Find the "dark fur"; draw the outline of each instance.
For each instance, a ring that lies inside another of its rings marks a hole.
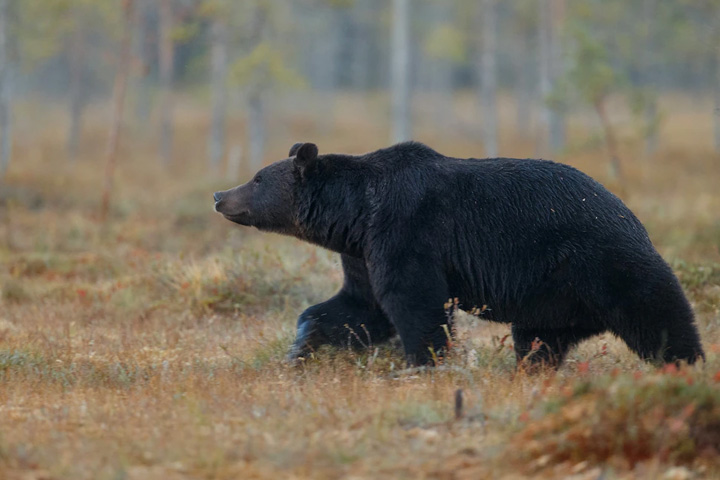
[[[685,360],[691,363],[704,355],[689,305],[674,274],[654,248],[642,224],[622,202],[593,179],[570,166],[543,160],[493,159],[459,159],[446,157],[423,145],[410,142],[358,156],[330,154],[319,156],[313,144],[294,144],[290,157],[258,172],[261,179],[216,195],[216,209],[237,223],[291,235],[341,253],[346,281],[336,297],[307,309],[298,320],[298,336],[290,356],[298,356],[324,343],[340,345],[384,341],[397,330],[410,363],[426,364],[431,360],[431,349],[440,354],[447,343],[445,302],[458,297],[461,308],[488,306],[485,319],[511,324],[517,358],[559,365],[571,347],[583,339],[610,330],[644,359],[666,361]],[[530,353],[534,339],[542,341],[540,349]]]

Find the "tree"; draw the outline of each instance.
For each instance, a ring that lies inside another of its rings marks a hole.
[[[84,24],[85,15],[83,9],[84,5],[74,5],[71,10],[72,16],[75,20],[70,32],[69,53],[70,82],[69,87],[69,103],[70,119],[67,136],[66,149],[71,162],[76,159],[82,126],[82,116],[86,103],[87,97],[85,93],[85,63],[87,54],[86,35]]]
[[[564,0],[541,0],[539,7],[539,25],[538,29],[539,41],[539,74],[540,92],[542,96],[542,122],[546,139],[541,139],[541,150],[549,149],[553,151],[560,150],[564,145],[565,132],[563,110],[561,102],[552,100],[551,96],[563,71],[562,59],[561,26],[564,19]]]
[[[610,172],[612,177],[623,183],[623,171],[619,155],[617,139],[607,112],[607,100],[610,93],[617,90],[625,83],[622,76],[615,72],[610,63],[608,53],[601,43],[594,39],[581,29],[576,28],[572,31],[575,48],[572,68],[568,71],[561,88],[564,94],[568,94],[566,86],[572,88],[581,101],[592,106],[601,124],[610,162]]]
[[[454,127],[454,75],[456,67],[466,60],[467,54],[466,35],[462,28],[457,25],[456,18],[462,15],[459,8],[451,2],[432,2],[420,11],[420,19],[422,23],[422,31],[428,33],[423,43],[425,57],[420,57],[421,66],[418,73],[421,79],[426,76],[429,81],[427,86],[433,91],[434,103],[432,109],[434,122],[440,129],[449,130]]]
[[[103,70],[104,48],[106,44],[115,41],[116,30],[115,26],[119,9],[113,2],[98,2],[94,0],[24,0],[20,2],[12,2],[14,20],[13,25],[14,51],[18,56],[20,67],[26,71],[32,71],[60,58],[65,68],[60,71],[67,71],[67,102],[69,119],[66,137],[66,151],[71,160],[75,160],[81,139],[83,114],[98,72]]]
[[[642,10],[643,44],[645,51],[640,56],[642,67],[643,86],[644,90],[640,96],[641,102],[638,106],[643,111],[644,121],[645,151],[647,155],[652,155],[657,152],[659,123],[656,93],[652,90],[654,65],[654,56],[651,52],[655,41],[654,29],[657,6],[657,0],[643,0]]]
[[[210,134],[208,140],[208,154],[211,169],[217,172],[225,152],[225,123],[227,107],[227,83],[228,61],[228,41],[227,24],[225,18],[218,14],[212,19],[211,32],[211,97],[212,108]]]
[[[140,126],[144,132],[149,121],[152,104],[152,96],[151,69],[152,57],[155,45],[150,23],[151,9],[151,4],[149,0],[135,0],[135,33],[133,37],[133,47],[137,73],[134,77],[134,84],[132,88],[135,92],[134,107],[134,114]]]
[[[113,105],[111,127],[108,143],[101,208],[101,219],[106,220],[109,211],[112,188],[120,138],[129,71],[130,67],[133,9],[134,5],[133,0],[123,0],[124,20],[124,28],[121,43],[113,93]]]
[[[538,3],[534,0],[515,1],[511,25],[513,37],[517,42],[516,51],[514,51],[512,57],[516,59],[516,108],[516,123],[518,133],[525,138],[530,136],[534,108],[537,103],[537,75],[538,71],[537,56],[534,51],[537,37],[535,33],[538,29],[537,25],[538,19]]]
[[[0,0],[0,182],[3,179],[10,161],[11,148],[10,127],[11,116],[10,107],[9,80],[8,49],[8,17],[9,13],[8,0]]]
[[[244,2],[232,3],[234,10],[232,16],[239,19],[240,45],[238,49],[246,53],[234,61],[230,68],[230,79],[244,91],[247,105],[247,138],[248,148],[243,150],[247,151],[250,166],[254,171],[263,164],[266,132],[266,109],[270,90],[277,90],[287,86],[303,86],[303,80],[293,69],[289,68],[286,54],[288,38],[282,36],[282,32],[291,31],[290,25],[282,24],[286,17],[288,5],[284,2],[269,0],[249,0]]]
[[[498,153],[497,98],[497,24],[498,20],[496,0],[484,0],[478,4],[480,8],[482,31],[482,52],[480,65],[481,77],[481,114],[483,121],[483,138],[485,146],[485,154],[489,157],[496,157]]]
[[[714,94],[714,146],[716,152],[720,152],[720,5],[715,5],[713,20],[715,43],[714,41],[715,73],[714,86],[713,90]]]
[[[411,105],[410,58],[409,0],[393,0],[391,60],[392,84],[392,142],[396,143],[411,139],[411,123],[410,113]]]
[[[173,112],[174,102],[173,83],[174,61],[173,14],[173,10],[171,0],[158,0],[159,24],[159,78],[161,95],[160,112],[160,156],[163,163],[167,165],[172,161],[173,131]]]

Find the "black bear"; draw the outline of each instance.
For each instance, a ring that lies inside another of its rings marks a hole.
[[[704,356],[692,311],[673,272],[653,246],[643,225],[617,197],[576,168],[550,161],[526,159],[463,159],[447,157],[420,143],[408,142],[358,156],[335,154],[318,155],[318,148],[309,142],[292,146],[288,158],[263,168],[248,183],[214,195],[216,211],[238,224],[290,235],[340,253],[345,276],[343,287],[332,299],[309,308],[299,316],[297,338],[288,357],[296,358],[323,344],[348,345],[383,341],[398,333],[410,364],[428,364],[441,355],[448,342],[448,299],[457,299],[459,308],[485,307],[483,316],[489,320],[510,323],[518,359],[558,366],[574,344],[608,330],[620,338],[643,359],[668,362],[682,360],[692,363]]]

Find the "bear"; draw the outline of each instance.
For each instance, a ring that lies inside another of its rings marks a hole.
[[[431,365],[446,354],[451,329],[448,301],[463,310],[480,309],[485,320],[510,324],[517,361],[532,365],[541,364],[558,368],[573,345],[604,332],[611,332],[642,358],[656,363],[685,361],[690,364],[705,358],[692,310],[673,271],[655,249],[643,225],[621,200],[592,178],[568,165],[547,160],[502,158],[466,159],[447,157],[419,142],[406,142],[361,155],[320,154],[315,143],[293,144],[287,157],[260,170],[248,183],[214,194],[215,210],[232,222],[264,231],[289,235],[340,254],[345,283],[333,298],[308,308],[298,318],[296,338],[287,359],[299,359],[321,345],[358,346],[385,341],[398,334],[409,365]]]

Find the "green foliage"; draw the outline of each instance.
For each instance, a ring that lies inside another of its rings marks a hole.
[[[574,49],[572,57],[572,64],[563,82],[559,82],[560,87],[570,86],[582,102],[592,105],[596,105],[602,102],[606,96],[612,92],[621,88],[625,83],[623,76],[614,70],[610,62],[607,50],[599,41],[580,28],[572,28],[571,35],[574,45]]]
[[[250,90],[259,89],[265,89],[271,86],[302,87],[304,82],[301,76],[287,66],[281,51],[275,48],[265,41],[255,47],[248,55],[239,59],[233,63],[230,69],[230,78],[237,84],[246,87]]]
[[[69,44],[68,37],[78,31],[88,34],[97,33],[115,40],[119,34],[121,21],[121,10],[115,2],[109,1],[81,0],[24,0],[20,2],[12,2],[14,20],[11,25],[11,34],[15,41],[16,49],[21,65],[27,69],[31,69],[55,55]]]
[[[439,59],[447,59],[457,63],[465,62],[467,56],[466,41],[464,33],[450,23],[442,23],[435,27],[425,41],[425,52],[431,57]]]

